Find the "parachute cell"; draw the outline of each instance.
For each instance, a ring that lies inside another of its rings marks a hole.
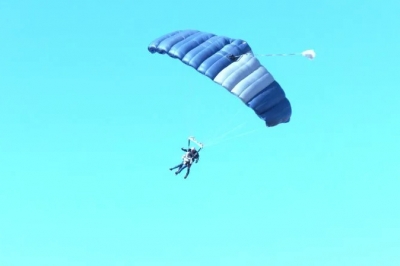
[[[271,74],[260,62],[254,55],[251,48],[247,42],[243,40],[230,38],[196,30],[179,30],[164,35],[154,40],[148,47],[149,52],[153,53],[166,54],[173,58],[179,59],[183,63],[192,67],[226,89],[241,100],[249,107],[270,127],[289,122],[292,112],[291,105],[279,83],[274,78]]]

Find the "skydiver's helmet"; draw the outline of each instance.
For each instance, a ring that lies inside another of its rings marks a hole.
[[[191,147],[190,149],[193,153],[194,152],[196,151],[195,147]]]

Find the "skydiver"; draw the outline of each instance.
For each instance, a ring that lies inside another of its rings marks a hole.
[[[197,150],[193,147],[189,149],[186,149],[182,148],[180,149],[186,152],[182,157],[182,162],[176,166],[169,169],[172,170],[178,168],[179,168],[175,173],[175,175],[179,174],[183,169],[187,168],[187,171],[184,177],[184,179],[186,179],[190,172],[191,164],[192,166],[193,162],[198,163],[199,159],[199,154]]]

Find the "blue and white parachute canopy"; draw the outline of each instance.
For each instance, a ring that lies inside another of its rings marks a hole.
[[[239,98],[259,116],[270,127],[289,122],[292,112],[291,105],[280,85],[254,55],[249,45],[246,41],[239,39],[234,39],[196,30],[179,30],[164,35],[156,39],[148,45],[148,50],[152,53],[167,54],[194,68],[200,73],[208,77],[226,89]]]

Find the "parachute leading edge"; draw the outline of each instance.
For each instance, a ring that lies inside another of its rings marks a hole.
[[[153,53],[166,54],[192,67],[226,89],[254,111],[258,117],[265,121],[267,127],[272,127],[282,123],[286,123],[290,121],[292,110],[291,105],[280,85],[263,65],[259,61],[254,55],[249,45],[246,41],[213,34],[196,30],[181,30],[169,33],[154,40],[148,47],[149,52]]]

